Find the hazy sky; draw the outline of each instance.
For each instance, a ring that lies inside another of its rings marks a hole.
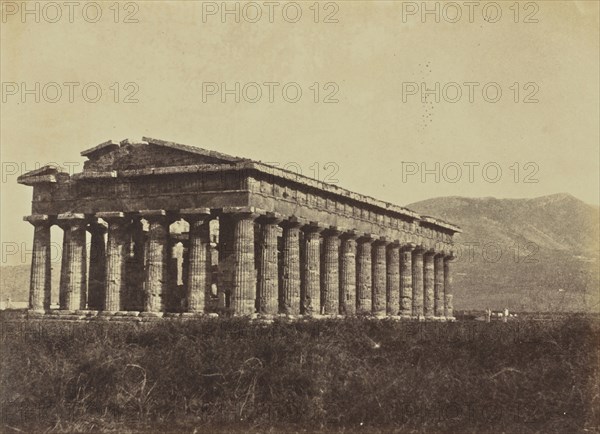
[[[31,13],[22,15],[22,2],[2,2],[1,57],[2,104],[1,121],[2,200],[1,207],[1,242],[31,242],[32,227],[20,219],[30,213],[31,188],[16,184],[17,175],[52,161],[78,172],[84,167],[80,151],[110,139],[156,137],[277,164],[400,205],[444,195],[532,197],[566,191],[589,203],[599,204],[599,9],[596,1],[559,1],[478,3],[471,12],[465,3],[439,4],[439,23],[434,13],[421,16],[422,2],[391,1],[286,2],[227,3],[232,13],[222,17],[222,2],[177,1],[115,2],[80,2],[71,9],[63,3],[27,3]],[[438,83],[439,94],[421,95],[421,82],[433,91]],[[422,180],[420,173],[423,164],[432,171]],[[103,92],[95,103],[97,86]],[[223,84],[234,93],[222,93]],[[428,8],[435,10],[436,2],[428,2]],[[493,103],[500,88],[501,98]]]

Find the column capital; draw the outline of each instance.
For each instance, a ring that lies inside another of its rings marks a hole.
[[[102,218],[104,220],[108,222],[112,221],[121,220],[125,218],[125,214],[122,212],[99,212],[94,215],[98,218]]]
[[[323,235],[326,236],[340,236],[340,235],[343,231],[337,226],[332,225],[323,230]]]
[[[307,221],[304,219],[295,216],[291,216],[291,217],[286,218],[279,224],[283,227],[294,228],[298,228],[302,226],[306,225]]]
[[[416,248],[416,244],[411,242],[407,243],[406,243],[402,245],[401,246],[401,250],[404,251],[411,251],[415,249]]]
[[[210,208],[187,208],[179,210],[179,215],[185,220],[189,223],[200,220],[205,221],[210,221],[213,217]]]
[[[34,215],[25,216],[23,217],[23,221],[27,221],[28,222],[34,226],[52,225],[53,223],[52,219],[49,215],[45,214],[32,214]]]
[[[265,211],[254,207],[246,206],[242,207],[226,207],[222,208],[222,213],[231,215],[231,217],[236,218],[249,219],[253,219],[253,220],[257,218],[261,215],[265,215]]]
[[[301,229],[305,232],[310,233],[319,233],[323,232],[326,228],[324,225],[318,222],[314,221],[310,221],[303,225]]]
[[[81,213],[72,213],[62,213],[57,216],[57,223],[60,227],[64,229],[68,227],[85,225],[87,221],[85,214]]]
[[[426,256],[430,256],[432,257],[436,255],[436,251],[432,248],[427,248],[426,250],[425,248],[424,255]]]
[[[271,224],[280,224],[283,220],[283,215],[280,214],[275,212],[267,212],[263,215],[261,215],[257,218],[260,220],[260,223]]]
[[[384,236],[378,236],[377,238],[376,236],[373,242],[374,245],[388,245],[390,242],[388,238]]]
[[[444,260],[449,262],[454,260],[456,257],[455,252],[452,250],[453,251],[445,252]]]
[[[358,233],[354,230],[345,230],[341,233],[340,238],[343,240],[355,240],[359,237]]]
[[[370,233],[361,233],[363,234],[358,234],[357,239],[358,242],[361,243],[373,243],[377,237],[374,235]]]
[[[100,222],[96,220],[97,221],[91,221],[88,226],[87,228],[88,232],[92,233],[98,233],[102,234],[106,233],[107,229],[107,225],[104,223]]]

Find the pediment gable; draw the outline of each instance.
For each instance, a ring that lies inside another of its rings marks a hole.
[[[141,142],[133,142],[126,140],[119,143],[109,141],[80,153],[89,159],[84,164],[84,171],[103,172],[150,168],[210,164],[218,165],[225,164],[233,164],[244,160],[244,159],[196,147],[144,137]]]

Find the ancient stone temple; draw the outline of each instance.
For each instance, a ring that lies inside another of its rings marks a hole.
[[[23,218],[34,226],[34,234],[30,289],[30,313],[35,314],[62,314],[105,317],[133,316],[146,317],[228,314],[269,318],[277,315],[300,316],[369,315],[442,320],[453,319],[452,296],[452,236],[461,230],[452,224],[266,164],[185,145],[143,137],[142,142],[106,142],[80,153],[87,158],[82,172],[70,175],[51,165],[23,174],[17,182],[33,187],[32,215]],[[63,231],[58,309],[51,309],[50,226],[58,225]]]

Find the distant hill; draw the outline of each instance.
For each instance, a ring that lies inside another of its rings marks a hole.
[[[456,237],[458,258],[455,267],[455,308],[460,309],[509,308],[514,310],[571,311],[599,310],[599,254],[600,224],[598,207],[591,206],[568,194],[561,193],[532,199],[515,199],[440,197],[411,204],[406,206],[422,214],[435,216],[459,225],[464,232]]]
[[[600,299],[599,260],[598,244],[600,236],[598,207],[591,206],[568,194],[556,194],[532,199],[513,199],[442,197],[411,204],[406,206],[422,214],[438,217],[461,226],[463,233],[456,236],[458,257],[455,266],[455,308],[461,310],[482,309],[486,308],[537,311],[598,311]],[[0,301],[3,305],[8,296],[14,302],[24,302],[28,300],[29,265],[0,267]],[[57,300],[60,263],[53,263],[53,300]]]

